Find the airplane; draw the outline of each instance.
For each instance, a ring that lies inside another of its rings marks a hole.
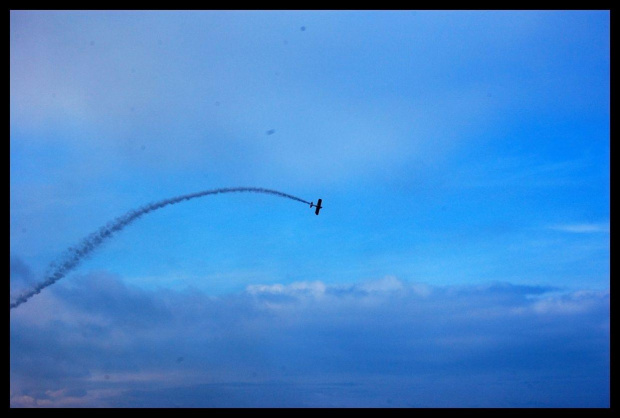
[[[314,205],[312,201],[310,204],[310,208],[315,207],[316,207],[315,215],[319,215],[319,212],[322,207],[321,205],[322,201],[322,199],[318,199],[318,201],[317,205]]]

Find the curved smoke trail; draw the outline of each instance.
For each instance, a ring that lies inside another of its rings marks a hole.
[[[79,265],[82,260],[114,234],[144,215],[155,210],[187,200],[214,194],[238,192],[249,192],[270,194],[298,201],[307,204],[311,203],[297,197],[277,191],[268,189],[251,187],[239,187],[235,188],[225,188],[203,191],[171,198],[149,204],[140,208],[132,210],[110,222],[85,238],[76,246],[68,249],[57,264],[53,265],[53,270],[44,281],[38,284],[30,290],[17,297],[14,302],[10,302],[10,310],[24,303],[43,289],[53,284]]]

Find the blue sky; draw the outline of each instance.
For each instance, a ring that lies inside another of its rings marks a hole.
[[[610,47],[609,11],[414,11],[10,12],[10,215],[11,299],[40,282],[63,251],[119,215],[150,202],[197,191],[236,186],[266,187],[325,204],[319,217],[301,203],[257,193],[208,196],[154,211],[118,233],[63,279],[11,312],[11,406],[609,406],[609,105]]]

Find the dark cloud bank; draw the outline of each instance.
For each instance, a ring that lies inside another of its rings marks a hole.
[[[278,285],[252,285],[243,293],[214,298],[196,291],[147,291],[135,288],[106,273],[83,275],[55,286],[27,305],[11,311],[10,351],[11,406],[225,407],[300,406],[460,407],[609,407],[609,291],[560,292],[554,288],[498,283],[484,286],[442,287],[410,283],[390,277],[351,285],[328,285],[319,281]]]

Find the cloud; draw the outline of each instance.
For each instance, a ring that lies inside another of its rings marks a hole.
[[[70,149],[75,156],[63,162],[67,171],[96,179],[112,171],[143,170],[151,172],[186,170],[207,171],[243,182],[261,178],[275,182],[285,174],[289,182],[332,184],[370,174],[386,173],[386,167],[393,167],[395,177],[420,164],[432,165],[498,117],[497,106],[487,99],[486,91],[498,88],[496,80],[454,83],[453,64],[440,54],[434,63],[416,59],[414,51],[428,38],[418,33],[420,18],[403,21],[405,33],[414,31],[420,39],[394,35],[392,23],[366,15],[367,23],[376,30],[359,30],[355,24],[346,35],[338,28],[342,20],[358,19],[360,15],[323,14],[315,31],[289,47],[281,43],[297,17],[292,14],[268,13],[136,13],[18,12],[11,13],[11,131],[29,134],[28,153],[51,146]],[[453,50],[453,41],[463,42],[460,35],[441,33],[442,44]],[[451,68],[450,75],[437,78],[438,68]],[[481,17],[492,30],[496,18]],[[403,51],[411,51],[413,63],[402,58]],[[480,59],[462,56],[456,59],[479,63]],[[306,18],[318,19],[317,13],[303,13]],[[264,132],[278,132],[265,141]],[[21,143],[18,135],[11,135],[12,142]],[[354,33],[365,42],[349,37]],[[432,51],[440,50],[433,40]],[[432,22],[427,29],[438,30]]]
[[[30,303],[11,311],[11,406],[251,406],[609,406],[609,291],[564,292],[547,286],[524,286],[500,283],[478,286],[438,286],[406,282],[394,277],[336,286],[320,281],[250,286],[241,293],[212,297],[197,291],[142,290],[104,272],[75,278],[37,296]]]
[[[23,281],[27,284],[33,283],[34,279],[33,274],[30,268],[24,262],[20,257],[10,256],[10,273],[11,283]]]
[[[33,273],[30,267],[19,257],[12,256],[10,258],[10,295],[12,299],[27,288],[33,285],[36,281]]]
[[[608,222],[606,223],[582,223],[562,224],[552,225],[548,228],[558,231],[578,234],[601,233],[610,233],[610,226]]]

